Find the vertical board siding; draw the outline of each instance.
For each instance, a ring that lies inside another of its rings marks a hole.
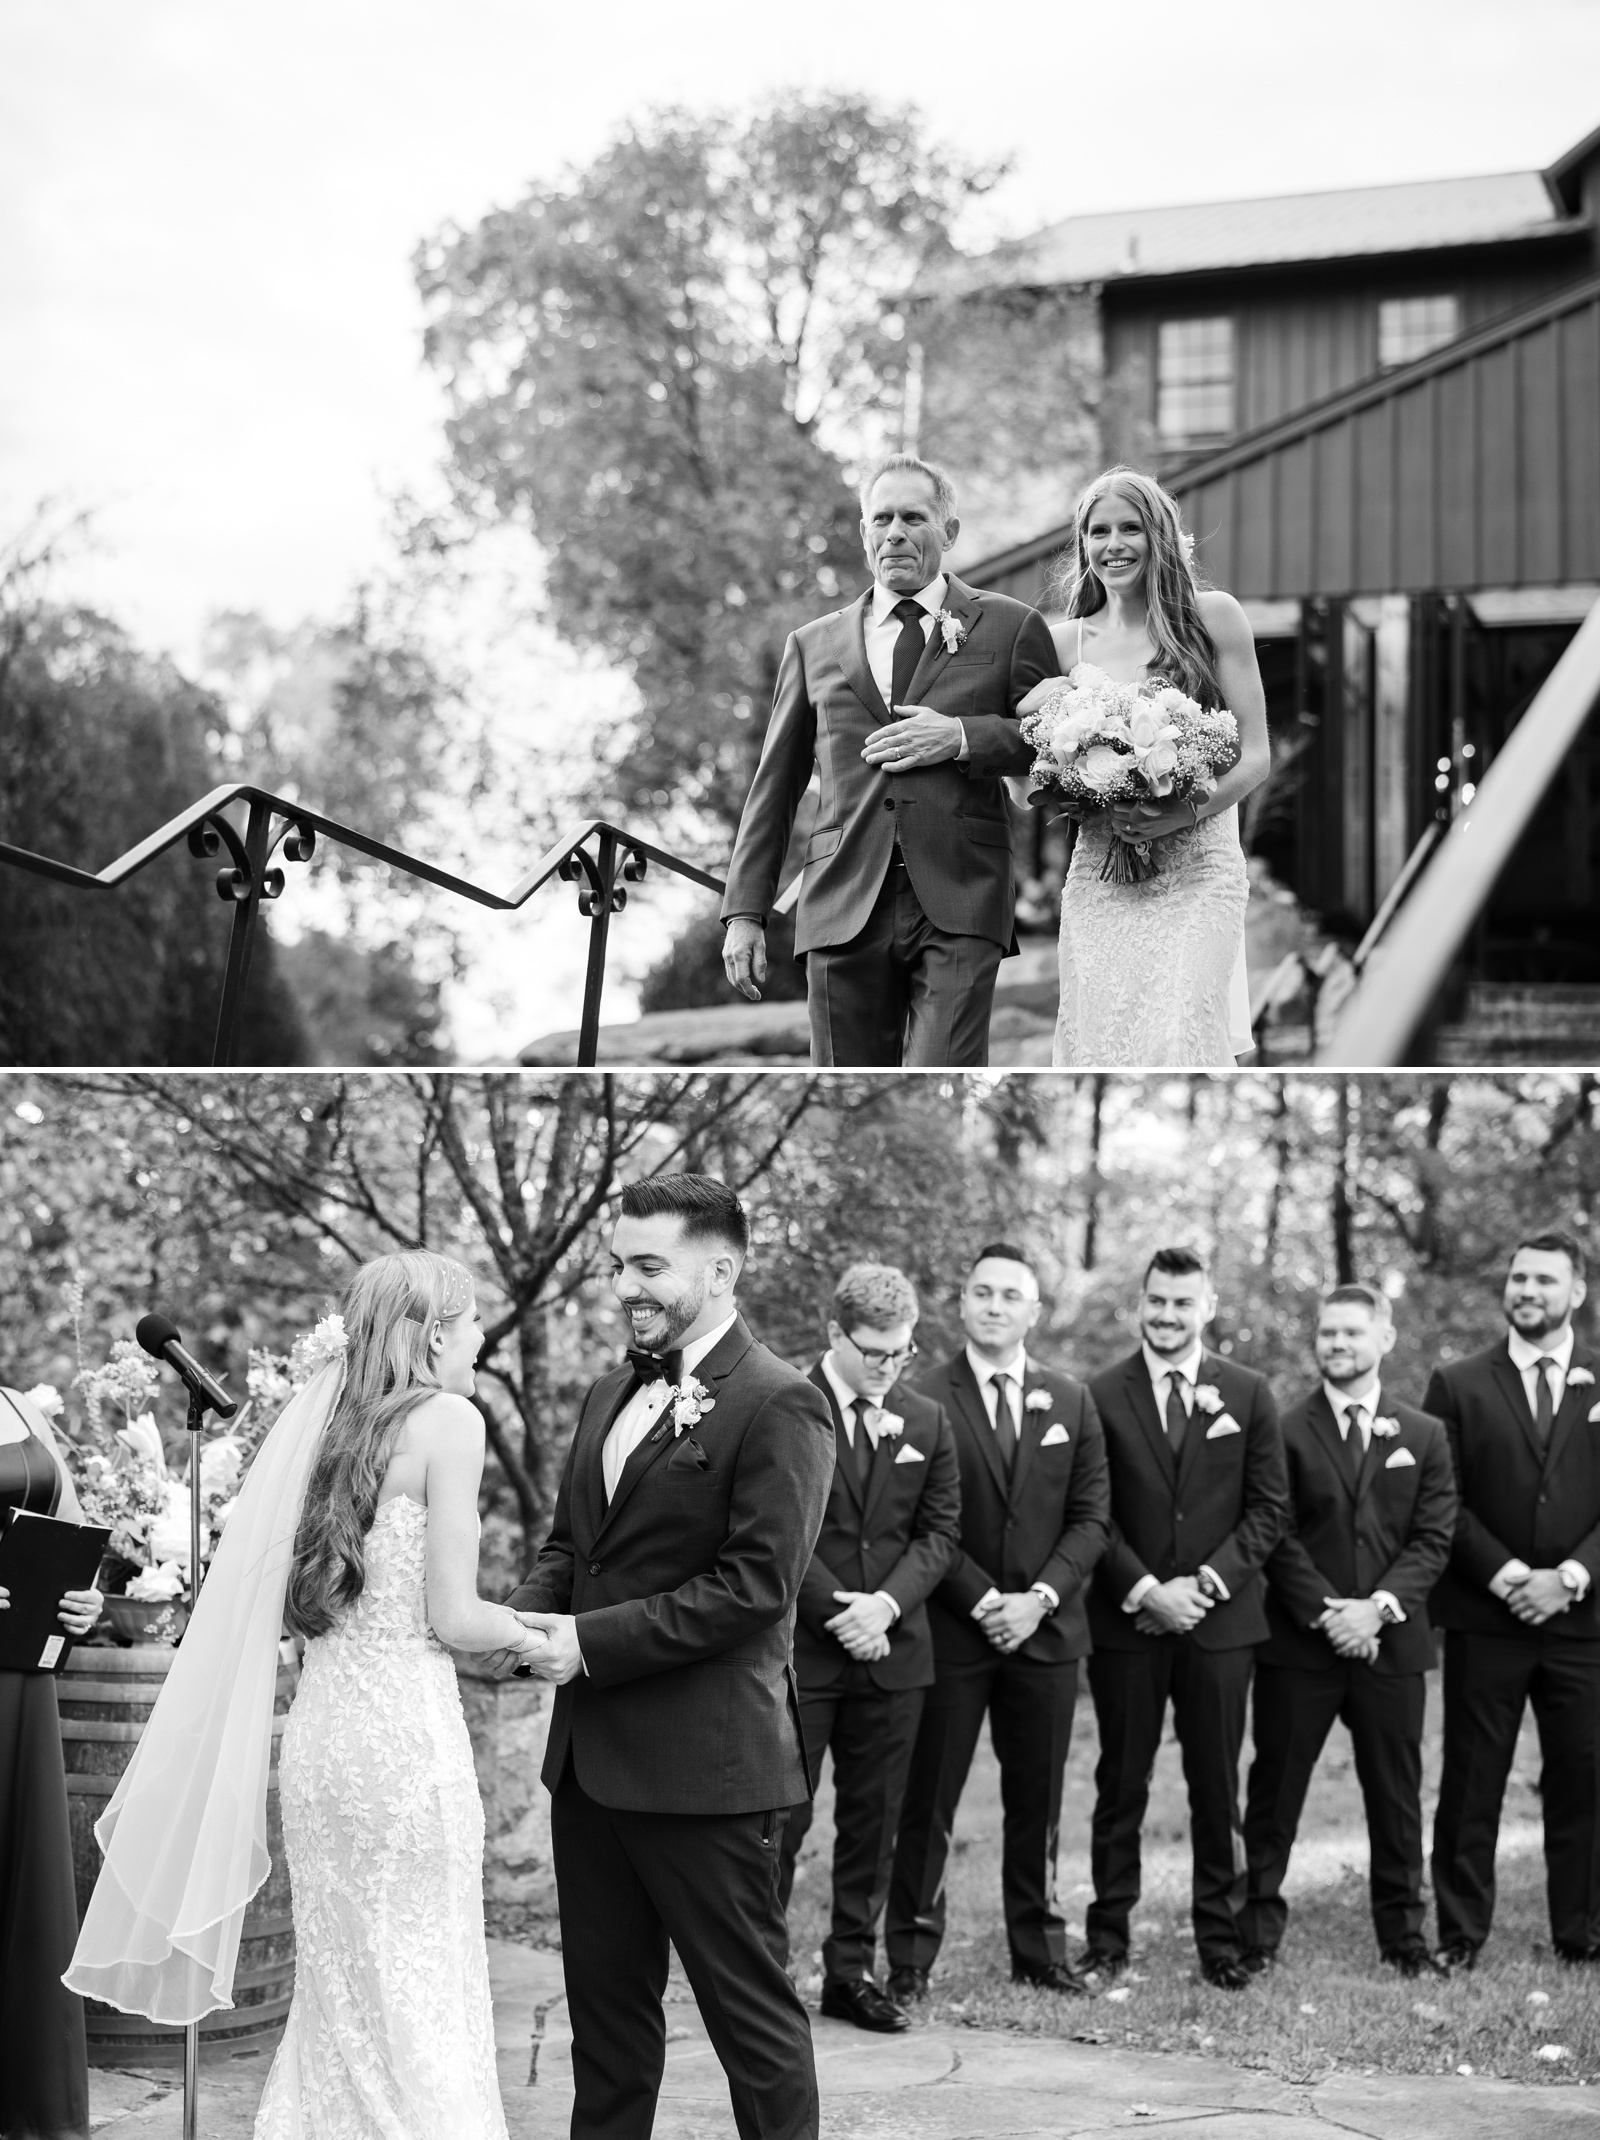
[[[1520,360],[1519,401],[1522,420],[1522,476],[1518,498],[1520,576],[1531,582],[1555,583],[1562,578],[1563,465],[1561,453],[1557,323],[1552,323],[1517,344]]]
[[[1393,538],[1397,481],[1392,399],[1386,399],[1361,412],[1353,421],[1356,490],[1354,502],[1355,552],[1352,568],[1352,585],[1359,592],[1382,593],[1394,585]]]
[[[1402,589],[1425,588],[1434,584],[1435,558],[1436,446],[1435,442],[1436,382],[1430,378],[1396,397],[1395,515],[1396,523],[1395,586]]]
[[[1517,345],[1511,343],[1487,352],[1477,363],[1478,400],[1476,432],[1478,485],[1479,559],[1483,582],[1496,585],[1517,585],[1520,456]]]
[[[1278,502],[1278,551],[1272,576],[1271,594],[1292,594],[1311,583],[1314,525],[1313,442],[1302,439],[1285,448],[1276,458],[1279,475]]]
[[[1317,518],[1315,568],[1317,573],[1317,591],[1340,594],[1352,591],[1354,479],[1352,426],[1348,418],[1327,427],[1317,436]]]
[[[1476,466],[1474,372],[1464,365],[1435,375],[1438,398],[1438,585],[1445,588],[1470,586],[1478,583],[1477,522],[1474,471]]]
[[[1234,580],[1227,583],[1267,594],[1274,594],[1274,560],[1277,544],[1273,499],[1274,459],[1266,458],[1241,470],[1235,482],[1237,535],[1234,550]]]
[[[1560,321],[1563,462],[1565,467],[1563,578],[1580,581],[1600,578],[1600,297]]]

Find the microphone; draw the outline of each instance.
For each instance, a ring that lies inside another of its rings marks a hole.
[[[134,1333],[141,1349],[172,1366],[194,1399],[223,1418],[232,1418],[240,1406],[182,1345],[178,1327],[163,1314],[151,1313],[141,1318]]]

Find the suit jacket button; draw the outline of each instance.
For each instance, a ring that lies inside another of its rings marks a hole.
[[[893,798],[885,798],[883,806],[886,810],[892,811],[895,807],[895,803]]]
[[[1548,1494],[1542,1491],[1538,1498],[1540,1505],[1545,1505],[1548,1500]]]
[[[592,1576],[598,1576],[602,1571],[602,1564],[597,1561],[592,1561],[588,1566],[588,1573]]]

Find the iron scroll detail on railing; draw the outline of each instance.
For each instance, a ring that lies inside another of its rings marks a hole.
[[[577,1063],[589,1067],[597,1061],[599,1021],[610,918],[626,906],[628,884],[642,882],[650,862],[720,895],[723,881],[684,859],[606,820],[592,819],[568,831],[504,893],[480,885],[343,824],[296,801],[245,783],[215,788],[97,872],[0,840],[0,863],[80,890],[113,891],[162,854],[183,843],[198,860],[214,859],[225,850],[229,861],[217,872],[216,890],[233,911],[212,1059],[215,1067],[232,1066],[260,906],[283,894],[288,877],[274,855],[293,865],[310,862],[320,836],[496,912],[517,910],[552,878],[579,885],[578,906],[590,930]],[[225,813],[239,803],[246,807],[243,830]]]

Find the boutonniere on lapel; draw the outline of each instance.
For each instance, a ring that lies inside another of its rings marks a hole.
[[[1375,1439],[1385,1440],[1397,1437],[1400,1431],[1400,1423],[1397,1418],[1389,1416],[1379,1416],[1372,1421],[1370,1429],[1371,1434]]]
[[[880,1438],[896,1439],[903,1433],[904,1421],[902,1416],[875,1406],[863,1407],[862,1418],[872,1445],[875,1450]]]
[[[1594,1374],[1589,1369],[1579,1366],[1571,1369],[1566,1378],[1566,1387],[1576,1387],[1593,1386],[1595,1379]]]
[[[1034,1413],[1052,1409],[1053,1400],[1049,1392],[1041,1387],[1027,1392],[1024,1401],[1025,1412]]]
[[[675,1441],[685,1430],[696,1426],[703,1416],[715,1408],[715,1402],[704,1385],[697,1378],[690,1376],[675,1388],[669,1411],[650,1438],[654,1442],[661,1438],[670,1419]]]
[[[942,608],[935,613],[935,620],[940,630],[945,654],[952,654],[959,649],[967,635],[967,627],[963,619],[946,609]]]
[[[1224,1408],[1224,1400],[1219,1390],[1211,1384],[1196,1384],[1193,1394],[1194,1409],[1212,1421],[1205,1432],[1208,1440],[1243,1432],[1238,1424]]]

